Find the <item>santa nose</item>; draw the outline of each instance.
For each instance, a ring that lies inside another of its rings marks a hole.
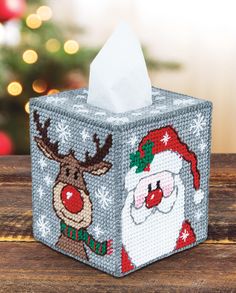
[[[81,193],[78,189],[71,185],[67,185],[62,189],[61,194],[61,199],[64,206],[69,212],[75,214],[81,211],[83,208],[84,203],[82,198]]]
[[[157,181],[156,186],[156,187],[153,191],[150,183],[148,186],[148,194],[145,199],[146,206],[147,208],[151,208],[158,205],[161,201],[163,196],[163,191],[160,186],[160,181]]]

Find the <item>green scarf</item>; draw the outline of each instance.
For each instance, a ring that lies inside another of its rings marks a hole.
[[[86,229],[83,228],[79,229],[79,230],[67,225],[62,221],[61,221],[60,225],[61,231],[64,235],[73,240],[78,241],[82,241],[94,252],[99,255],[104,256],[107,252],[107,241],[101,242],[97,241],[88,233]]]

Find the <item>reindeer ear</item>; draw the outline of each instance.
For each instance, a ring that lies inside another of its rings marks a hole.
[[[84,171],[97,176],[100,176],[108,172],[112,166],[112,164],[108,162],[104,161],[100,162],[91,166],[87,167]]]

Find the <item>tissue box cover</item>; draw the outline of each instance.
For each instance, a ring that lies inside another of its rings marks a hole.
[[[194,246],[207,239],[208,213],[208,184],[210,163],[211,121],[212,106],[210,102],[160,89],[153,88],[153,104],[149,107],[121,114],[115,114],[87,104],[87,89],[74,90],[53,95],[30,99],[30,121],[32,166],[33,218],[33,232],[36,239],[60,252],[115,276],[122,276],[153,262]]]

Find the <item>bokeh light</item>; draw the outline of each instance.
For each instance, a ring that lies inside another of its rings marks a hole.
[[[47,94],[49,95],[58,93],[61,92],[57,89],[50,89]]]
[[[78,52],[79,48],[79,44],[74,40],[69,40],[65,42],[64,45],[64,49],[67,54],[74,54]]]
[[[26,23],[28,27],[32,29],[36,29],[40,27],[42,25],[42,21],[40,17],[36,14],[30,14],[26,19]]]
[[[47,87],[47,83],[44,80],[38,79],[34,81],[32,85],[33,90],[38,93],[42,93],[46,91]]]
[[[13,96],[17,96],[21,94],[23,89],[21,84],[19,82],[15,81],[11,82],[7,87],[7,90],[9,94]]]
[[[36,62],[37,62],[38,58],[38,54],[33,50],[27,50],[23,53],[22,57],[25,63],[26,62],[28,64],[32,64]]]
[[[25,105],[24,107],[25,111],[25,112],[29,114],[30,113],[29,102],[29,100]]]
[[[56,39],[50,39],[46,42],[45,46],[48,51],[52,53],[54,53],[58,51],[59,51],[59,50],[61,46],[60,42]]]
[[[45,21],[49,20],[52,16],[52,11],[50,7],[46,6],[42,6],[37,9],[37,14],[41,19],[41,20]]]

